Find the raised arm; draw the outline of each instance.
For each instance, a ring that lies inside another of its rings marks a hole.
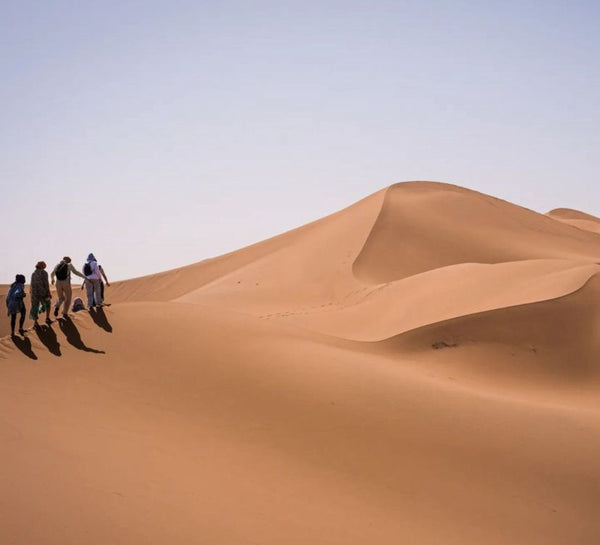
[[[70,272],[77,276],[78,276],[85,280],[86,276],[77,270],[75,268],[71,262],[69,265],[69,268]]]

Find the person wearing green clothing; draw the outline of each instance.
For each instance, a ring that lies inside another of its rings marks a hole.
[[[52,323],[50,316],[50,310],[51,296],[48,275],[45,262],[39,261],[36,265],[35,271],[31,275],[31,305],[30,316],[34,321],[34,326],[39,328],[38,318],[40,311],[46,311],[46,324]]]

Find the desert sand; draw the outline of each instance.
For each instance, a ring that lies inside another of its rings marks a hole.
[[[13,545],[54,544],[377,544],[596,545],[600,538],[600,219],[574,210],[558,209],[544,215],[465,188],[430,182],[412,182],[392,185],[333,215],[230,254],[169,271],[116,283],[106,290],[110,305],[11,340],[4,312],[0,324],[0,541]]]
[[[600,219],[588,214],[575,210],[564,208],[560,208],[550,211],[547,215],[558,220],[585,230],[591,231],[596,233],[600,233]]]

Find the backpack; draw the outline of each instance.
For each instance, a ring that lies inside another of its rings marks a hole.
[[[65,280],[67,279],[69,270],[68,269],[68,264],[64,262],[61,262],[57,268],[56,271],[56,276],[58,280]]]
[[[6,296],[5,302],[7,306],[12,303],[16,302],[23,299],[25,297],[25,293],[22,284],[13,283],[10,288]]]
[[[5,301],[7,307],[10,314],[13,314],[19,311],[22,307],[22,302],[25,295],[24,289],[22,284],[13,283],[10,288],[6,296]]]
[[[10,287],[5,299],[6,304],[7,308],[16,302],[16,294],[18,290],[18,285],[14,284]]]
[[[83,273],[85,276],[89,276],[91,275],[93,271],[92,270],[91,262],[86,262],[83,267]]]
[[[77,297],[78,298],[75,298],[73,302],[72,311],[75,312],[82,310],[86,309],[85,308],[84,304],[81,298]]]

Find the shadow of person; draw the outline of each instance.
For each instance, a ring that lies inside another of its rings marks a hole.
[[[61,356],[60,345],[57,339],[56,334],[53,329],[50,325],[45,325],[43,326],[39,326],[34,329],[39,339],[48,349],[53,355],[57,356]]]
[[[94,323],[106,331],[110,333],[114,330],[113,329],[107,318],[105,313],[102,307],[94,307],[89,310],[90,315],[93,319]]]
[[[12,336],[11,339],[13,343],[23,354],[31,359],[36,360],[38,359],[37,355],[33,352],[31,343],[30,339],[26,337],[22,338],[16,336]]]
[[[91,348],[85,345],[75,324],[69,317],[65,317],[58,320],[59,326],[66,338],[67,342],[76,348],[80,350],[93,353],[104,354],[104,351]]]

